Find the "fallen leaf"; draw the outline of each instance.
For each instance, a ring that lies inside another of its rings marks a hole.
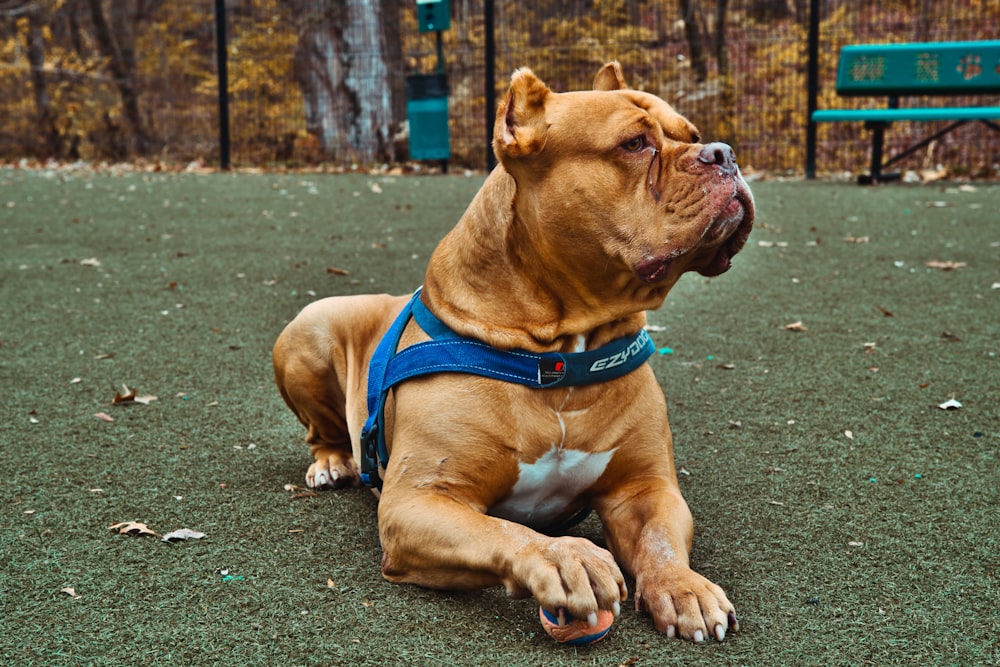
[[[77,384],[82,382],[82,379],[79,377],[75,377],[71,379],[69,383],[72,384]]]
[[[934,260],[930,260],[923,263],[929,268],[947,271],[956,270],[967,266],[967,262],[944,261]]]
[[[769,499],[768,504],[776,506],[784,506],[784,503],[780,501],[770,500]]]
[[[953,333],[947,331],[943,331],[941,335],[942,342],[961,342],[961,338]]]
[[[108,528],[113,532],[120,535],[139,536],[160,536],[149,528],[146,524],[132,521],[133,522],[123,522],[114,524]]]
[[[75,600],[80,599],[82,596],[78,594],[73,587],[67,587],[60,590],[60,592],[65,594]]]
[[[801,321],[797,321],[786,325],[783,328],[789,331],[803,332],[808,330]]]
[[[938,405],[939,408],[945,410],[955,410],[960,409],[963,407],[961,403],[953,398],[943,403]]]
[[[329,589],[335,588],[335,583],[332,579],[328,578],[327,583],[327,588],[331,588]]]
[[[866,236],[858,237],[849,236],[845,238],[845,241],[849,243],[860,244],[865,244],[870,242],[870,237]]]
[[[201,539],[205,537],[205,534],[200,532],[185,528],[182,528],[163,535],[161,542],[173,542],[191,539]]]
[[[99,354],[94,357],[95,360],[105,360],[110,359],[114,357],[114,353],[102,353],[104,354]]]
[[[97,267],[101,266],[101,262],[96,258],[88,258],[80,260],[80,266]]]
[[[884,316],[889,317],[893,317],[893,313],[887,309],[879,305],[876,305],[876,307]]]
[[[108,422],[112,422],[116,420],[112,417],[103,412],[98,412],[94,416],[103,421]]]
[[[852,440],[854,439],[854,435],[852,431],[850,430],[846,430],[845,429],[844,434],[847,438]]]
[[[327,267],[326,272],[331,275],[346,276],[351,274],[348,270],[336,267]]]
[[[863,542],[855,541],[849,541],[847,546],[855,547],[859,547],[864,545],[864,543]]]
[[[130,390],[127,386],[123,384],[121,390],[116,392],[112,402],[113,405],[126,404],[134,403],[136,394],[135,390]]]

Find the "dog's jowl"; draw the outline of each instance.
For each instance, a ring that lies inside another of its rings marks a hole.
[[[692,517],[678,487],[665,399],[646,360],[653,347],[644,331],[645,311],[659,307],[679,277],[690,270],[710,277],[726,272],[750,232],[755,208],[730,146],[701,142],[697,129],[659,97],[629,89],[616,62],[601,68],[590,91],[554,93],[528,69],[516,71],[496,116],[493,144],[499,163],[459,221],[433,252],[418,295],[333,297],[310,304],[287,326],[274,347],[274,368],[282,396],[305,426],[314,461],[305,476],[310,488],[369,483],[380,494],[378,517],[386,579],[437,588],[462,589],[502,585],[514,596],[533,596],[547,610],[561,609],[578,618],[595,618],[598,610],[618,611],[628,596],[625,574],[635,578],[635,606],[649,613],[659,632],[692,640],[720,639],[738,627],[734,608],[722,589],[691,569]],[[586,539],[557,535],[589,510],[596,512],[604,527],[607,550]]]

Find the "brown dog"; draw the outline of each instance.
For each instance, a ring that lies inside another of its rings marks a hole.
[[[384,483],[377,511],[386,579],[448,590],[503,585],[512,596],[534,596],[543,607],[596,621],[598,609],[617,612],[628,595],[622,570],[635,577],[635,605],[651,614],[658,631],[697,641],[738,628],[734,608],[722,589],[689,568],[693,520],[677,484],[665,400],[648,363],[615,380],[591,385],[540,389],[469,374],[440,373],[406,381],[395,388],[385,406],[385,440],[392,459],[381,472]],[[750,233],[755,206],[727,144],[700,144],[697,129],[658,97],[628,89],[616,62],[598,72],[593,91],[555,94],[528,69],[517,70],[497,115],[493,145],[501,165],[491,173],[458,224],[440,243],[430,260],[421,297],[426,307],[457,334],[503,350],[580,352],[641,331],[647,310],[658,308],[677,279],[688,270],[711,276],[725,272]],[[357,484],[361,429],[368,415],[366,396],[369,362],[378,343],[410,297],[380,296],[329,297],[307,306],[279,337],[274,350],[275,377],[284,399],[305,426],[314,461],[305,476],[310,488]],[[558,526],[588,506],[602,519],[609,551],[583,538],[548,536],[538,531]],[[408,323],[398,349],[429,339],[414,320]]]

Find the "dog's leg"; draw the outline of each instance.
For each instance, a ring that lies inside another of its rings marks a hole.
[[[734,608],[721,588],[690,568],[689,555],[693,532],[693,521],[688,507],[676,485],[668,475],[660,478],[639,476],[595,502],[605,528],[606,539],[618,562],[636,578],[636,608],[651,613],[656,628],[670,637],[676,636],[695,641],[702,641],[709,636],[722,640],[728,631],[738,629]]]
[[[628,593],[622,573],[609,552],[582,538],[544,536],[522,525],[482,514],[479,510],[440,490],[401,488],[388,480],[379,504],[379,525],[383,550],[383,574],[390,581],[443,589],[472,589],[501,585],[514,597],[532,596],[546,609],[564,608],[575,617],[595,620],[598,609],[618,612]]]
[[[345,384],[349,379],[346,374],[347,363],[344,350],[329,317],[330,308],[306,308],[301,315],[288,325],[276,342],[273,355],[276,382],[284,401],[307,429],[306,438],[314,460],[306,474],[306,483],[311,488],[334,488],[359,484],[359,474],[352,453],[352,444],[346,412]]]
[[[357,466],[353,458],[351,440],[345,414],[346,398],[332,366],[318,367],[312,364],[303,363],[302,359],[290,359],[286,356],[283,372],[276,370],[280,392],[286,403],[306,428],[306,439],[314,460],[306,472],[306,484],[311,488],[335,488],[358,484],[359,480]],[[289,370],[294,370],[294,382],[283,382]]]

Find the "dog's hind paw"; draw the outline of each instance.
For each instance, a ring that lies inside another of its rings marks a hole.
[[[339,451],[322,450],[314,453],[315,460],[308,469],[305,477],[308,488],[339,488],[360,485],[360,479],[356,465],[352,457]]]

